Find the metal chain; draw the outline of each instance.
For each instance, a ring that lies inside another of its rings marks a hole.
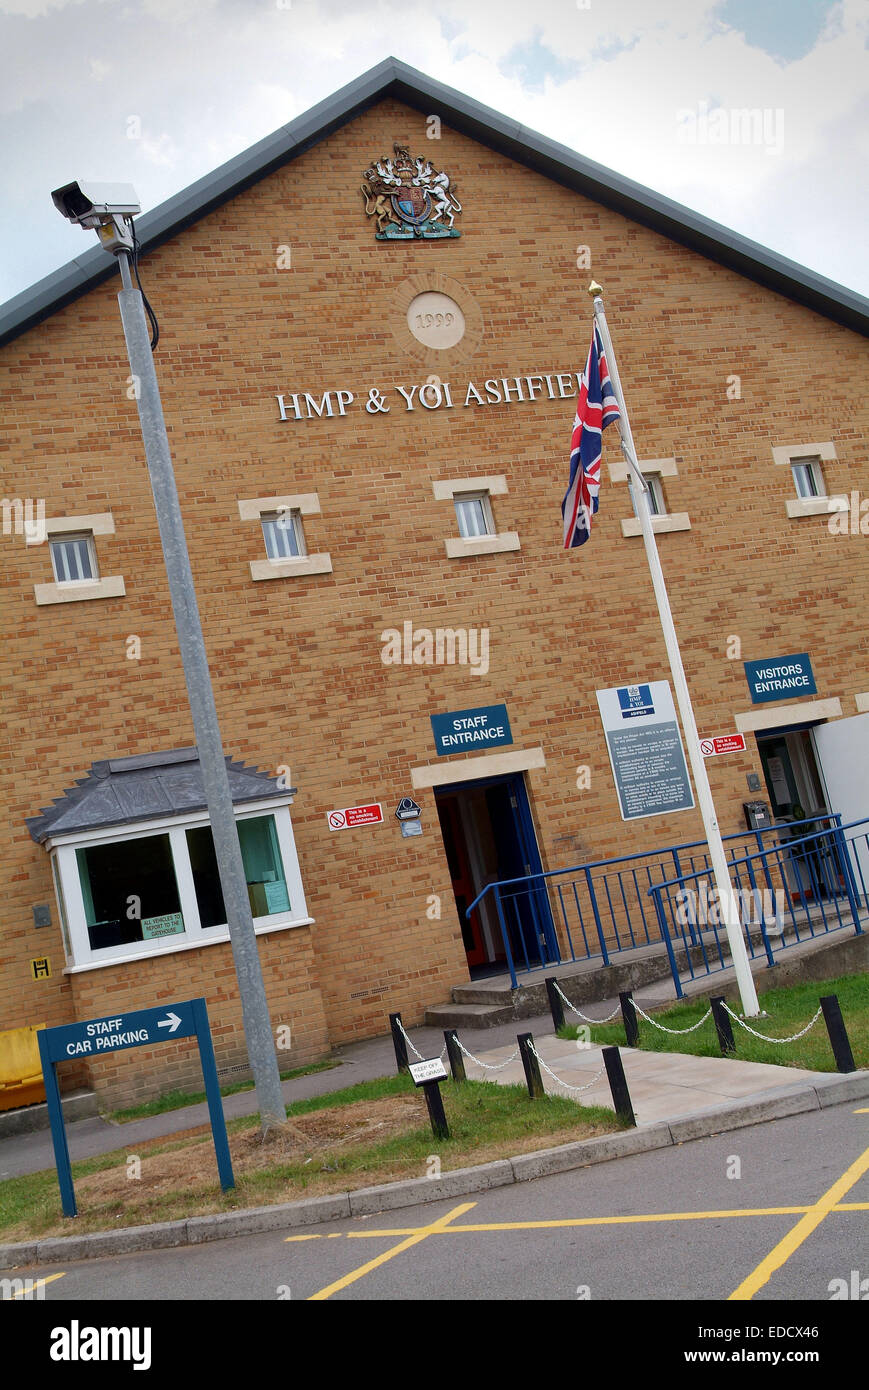
[[[820,1007],[808,1025],[798,1032],[788,1037],[782,1038],[769,1037],[758,1032],[752,1028],[742,1019],[730,1010],[728,1005],[724,1002],[723,1006],[726,1013],[736,1022],[755,1037],[766,1042],[784,1044],[794,1042],[808,1033],[822,1015],[822,1011]]]
[[[585,1022],[591,1024],[603,1024],[609,1022],[620,1013],[620,1005],[609,1015],[602,1019],[596,1020],[589,1017],[584,1014],[565,996],[556,981],[555,988],[564,1003],[579,1017]]]
[[[488,1064],[478,1059],[464,1047],[460,1039],[456,1036],[456,1041],[462,1053],[473,1062],[477,1065],[487,1070],[494,1071],[500,1070],[506,1067],[520,1055],[520,1049],[517,1047],[507,1060],[499,1064]]]
[[[423,1056],[417,1049],[406,1032],[400,1019],[397,1019],[398,1026],[406,1042],[419,1060],[426,1060]],[[447,1048],[445,1043],[438,1060],[442,1060],[446,1054]]]
[[[558,1084],[567,1090],[578,1094],[592,1088],[605,1070],[605,1064],[602,1064],[599,1070],[589,1083],[580,1087],[571,1086],[556,1075],[536,1051],[532,1041],[528,1045],[529,1050],[547,1074]]]
[[[712,1012],[711,1008],[707,1009],[706,1013],[693,1025],[685,1029],[679,1030],[671,1029],[657,1022],[647,1014],[643,1010],[634,1000],[632,1000],[633,1006],[643,1019],[660,1030],[672,1035],[682,1035],[695,1031],[710,1017]]]

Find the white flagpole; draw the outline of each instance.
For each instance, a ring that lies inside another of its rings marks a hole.
[[[639,519],[682,724],[688,746],[688,755],[707,841],[718,898],[724,910],[726,931],[744,1015],[755,1017],[760,1011],[742,931],[737,903],[733,890],[699,738],[652,524],[647,485],[639,469],[630,425],[599,286],[593,283],[589,290],[594,296],[594,312],[605,351],[610,376],[620,413],[617,423],[624,453],[630,469],[628,480],[636,514]]]

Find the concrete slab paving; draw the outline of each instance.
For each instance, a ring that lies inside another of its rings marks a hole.
[[[683,1120],[735,1100],[758,1100],[789,1087],[808,1088],[820,1074],[807,1070],[727,1058],[696,1057],[683,1054],[657,1053],[622,1048],[620,1052],[637,1124],[650,1125],[676,1117]],[[551,1033],[534,1036],[534,1046],[539,1056],[567,1087],[586,1086],[603,1064],[603,1049],[594,1046],[578,1048]],[[524,1070],[519,1059],[494,1072],[465,1058],[468,1079],[487,1079],[502,1084],[524,1084]],[[614,1107],[605,1072],[597,1082],[574,1098],[582,1103]],[[507,1059],[515,1048],[504,1046],[485,1051],[474,1050],[474,1056],[491,1067]],[[541,1068],[546,1094],[569,1094]]]

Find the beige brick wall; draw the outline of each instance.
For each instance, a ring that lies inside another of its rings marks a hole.
[[[701,732],[727,732],[750,701],[741,661],[726,659],[727,637],[739,635],[744,659],[810,651],[821,697],[840,696],[846,715],[869,684],[861,619],[869,584],[869,540],[828,535],[825,518],[789,520],[790,471],[773,465],[772,446],[833,439],[838,459],[825,465],[828,491],[867,491],[865,345],[857,335],[445,128],[439,143],[425,141],[425,117],[388,100],[144,258],[142,280],[162,322],[157,365],[226,750],[273,773],[287,763],[299,792],[292,814],[313,928],[261,938],[263,961],[294,983],[286,997],[320,990],[332,1044],[382,1032],[393,1008],[413,1024],[467,974],[432,792],[420,792],[424,835],[404,841],[392,813],[415,765],[436,762],[430,713],[506,701],[517,748],[542,745],[547,764],[527,777],[545,868],[699,837],[695,812],[621,823],[594,690],[669,675],[641,541],[621,537],[620,520],[631,514],[626,487],[606,481],[606,458],[620,458],[614,429],[605,435],[602,501],[591,544],[571,553],[560,550],[560,514],[573,409],[571,400],[463,407],[466,381],[583,368],[590,330],[589,274],[601,280],[640,456],[677,459],[678,477],[663,480],[670,510],[689,512],[692,530],[660,537],[660,550]],[[33,930],[31,903],[54,900],[45,856],[22,824],[98,760],[194,742],[115,298],[114,281],[92,291],[0,351],[6,419],[2,461],[6,495],[45,498],[48,515],[112,511],[116,532],[97,541],[102,573],[124,575],[127,597],[37,609],[32,586],[51,578],[47,549],[0,536],[4,569],[4,707],[0,1027],[101,1014],[110,990],[131,1007],[192,994],[200,977],[226,1057],[240,1048],[228,946],[65,978],[58,930]],[[465,209],[451,242],[376,243],[358,191],[363,170],[398,140],[449,171]],[[432,355],[407,346],[395,295],[408,278],[449,274],[480,313],[480,343],[447,351],[437,372],[452,385],[453,410],[407,412],[394,387],[425,382]],[[322,513],[304,518],[309,551],[331,553],[333,573],[254,584],[248,563],[264,554],[258,525],[238,520],[238,498],[318,492]],[[497,529],[519,532],[520,551],[448,561],[443,538],[457,533],[451,503],[433,501],[432,480],[505,474],[509,492],[493,500]],[[490,670],[383,665],[380,632],[408,620],[421,627],[489,627]],[[741,829],[746,772],[761,770],[751,737],[747,751],[708,764],[723,832]],[[275,394],[343,388],[358,396],[346,418],[279,422]],[[131,1050],[94,1082],[114,1097],[190,1068]],[[380,800],[386,824],[330,835],[328,809]],[[327,1045],[322,1013],[300,1007],[300,1048],[312,1056]],[[28,960],[50,947],[55,974],[48,984],[30,980]],[[362,406],[370,386],[388,392],[389,414],[369,415]],[[142,637],[142,660],[126,659],[127,635]],[[425,917],[431,893],[444,899],[440,922]],[[591,272],[576,270],[577,246],[591,247]],[[577,766],[592,767],[591,789],[576,790]],[[292,269],[277,270],[277,247],[290,245]],[[731,375],[741,376],[742,399],[726,397]],[[228,970],[220,984],[209,973],[220,958]]]

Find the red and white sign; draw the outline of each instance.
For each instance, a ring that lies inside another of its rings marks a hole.
[[[745,750],[745,738],[741,733],[700,739],[700,749],[704,757],[730,753]]]
[[[357,826],[375,824],[383,821],[382,807],[380,803],[334,810],[328,813],[327,819],[330,831],[336,831]]]

